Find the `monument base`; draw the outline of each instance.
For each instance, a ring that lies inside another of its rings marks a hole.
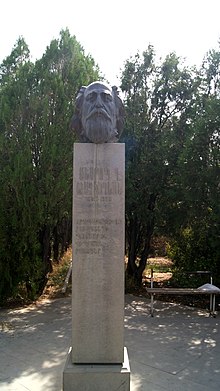
[[[124,350],[124,363],[120,365],[121,364],[73,364],[71,352],[72,348],[70,348],[64,369],[63,376],[63,391],[114,391],[118,390],[123,391],[130,391],[130,369],[128,356],[126,347]]]

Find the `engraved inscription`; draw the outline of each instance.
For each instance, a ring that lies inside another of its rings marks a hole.
[[[114,196],[121,195],[123,191],[121,176],[118,168],[110,170],[109,168],[101,167],[95,167],[91,166],[92,160],[88,166],[82,166],[79,168],[79,172],[76,184],[76,196],[90,196],[94,198],[101,196]],[[111,202],[111,198],[105,198],[100,201],[107,202]]]
[[[87,180],[91,181],[96,180],[109,180],[110,178],[110,172],[109,168],[85,166],[79,168],[79,179],[88,181]]]
[[[92,258],[98,258],[100,260],[108,254],[112,256],[118,252],[119,245],[123,239],[123,222],[121,217],[123,212],[120,206],[124,191],[124,177],[123,164],[111,157],[109,165],[109,156],[103,159],[101,154],[96,152],[87,158],[86,155],[78,156],[77,164],[74,169],[74,193],[75,201],[74,206],[73,239],[74,253],[80,260]]]
[[[94,219],[77,219],[75,223],[75,253],[83,255],[95,255],[102,256],[106,247],[111,246],[111,232],[115,229],[117,225],[122,224],[122,220],[117,218],[113,219],[96,218]]]

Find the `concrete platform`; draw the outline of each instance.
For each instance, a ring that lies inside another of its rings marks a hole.
[[[124,359],[123,364],[72,364],[72,348],[70,348],[69,351],[64,369],[63,378],[63,390],[74,391],[84,390],[89,391],[130,391],[130,369],[128,356],[126,347],[124,350]]]
[[[125,310],[125,346],[127,346],[131,370],[131,391],[219,391],[220,383],[220,336],[219,315],[215,318],[209,317],[206,311],[190,308],[175,304],[161,302],[157,301],[155,307],[155,316],[151,319],[150,312],[150,300],[127,295]],[[42,302],[24,309],[0,310],[0,391],[61,391],[63,370],[71,340],[71,300],[69,296],[65,298]]]

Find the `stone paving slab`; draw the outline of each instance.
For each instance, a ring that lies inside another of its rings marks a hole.
[[[125,345],[128,349],[131,368],[131,391],[220,391],[220,344],[219,315],[215,318],[209,317],[206,311],[191,308],[171,303],[156,302],[154,318],[150,317],[150,300],[126,294],[125,313]],[[0,310],[0,391],[62,391],[62,373],[71,339],[71,300],[69,296],[51,301],[43,301],[35,305],[22,309]]]
[[[216,391],[220,389],[220,348],[219,317],[215,318],[209,317],[206,311],[186,307],[176,304],[164,303],[157,301],[156,306],[157,309],[153,318],[149,317],[149,302],[144,299],[128,296],[126,301],[125,318],[125,335],[130,359],[132,378],[132,391],[157,391],[161,390],[178,391]]]

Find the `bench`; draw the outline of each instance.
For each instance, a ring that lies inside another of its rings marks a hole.
[[[201,271],[189,272],[186,274],[193,275],[209,275],[210,277],[210,282],[209,284],[205,284],[202,286],[196,289],[190,288],[154,288],[153,284],[154,282],[154,276],[153,278],[154,272],[152,268],[151,270],[151,276],[150,280],[151,282],[151,286],[150,288],[146,288],[146,292],[150,294],[151,298],[151,315],[153,318],[154,308],[154,296],[155,294],[164,295],[209,295],[210,297],[210,301],[209,312],[210,316],[216,317],[215,316],[215,296],[220,294],[220,289],[216,287],[212,284],[212,277],[211,272],[207,271]]]

